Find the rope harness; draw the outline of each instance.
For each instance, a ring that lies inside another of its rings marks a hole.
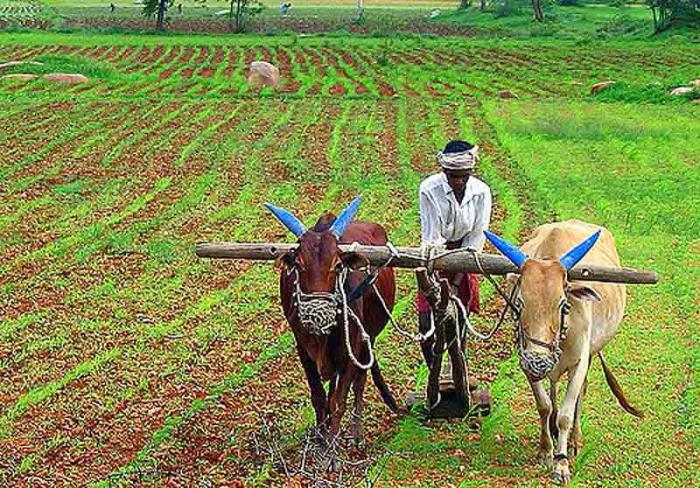
[[[299,321],[308,334],[319,336],[329,335],[341,319],[344,332],[344,341],[351,361],[360,369],[367,370],[371,368],[374,363],[374,355],[371,342],[371,337],[366,332],[361,321],[349,306],[345,286],[348,274],[348,268],[341,267],[340,272],[336,274],[336,284],[333,292],[316,292],[306,293],[301,289],[298,270],[295,265],[288,270],[288,275],[294,275],[295,289],[293,299]],[[369,357],[368,364],[361,363],[353,353],[350,341],[349,325],[351,316],[359,328],[362,341],[367,345]]]
[[[519,363],[521,368],[532,381],[540,381],[551,371],[558,362],[561,356],[561,341],[565,340],[567,335],[568,329],[566,322],[566,316],[570,313],[571,305],[564,299],[560,305],[560,318],[559,327],[553,342],[549,343],[530,337],[525,331],[522,325],[519,308],[516,321],[516,342],[518,347]],[[526,350],[526,341],[547,349],[550,354]],[[515,292],[519,286],[519,281],[514,290]]]

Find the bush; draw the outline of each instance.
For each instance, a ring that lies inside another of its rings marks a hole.
[[[500,18],[510,16],[518,13],[519,7],[515,0],[503,0],[498,2],[494,11],[492,15],[496,18]]]
[[[5,73],[23,73],[41,75],[51,73],[72,73],[83,74],[89,78],[112,79],[124,76],[114,70],[112,66],[103,62],[78,56],[48,55],[41,55],[35,59],[43,64],[40,65],[28,64],[17,65],[7,69]]]
[[[696,89],[692,92],[681,96],[673,96],[668,94],[669,90],[676,86],[682,85],[684,83],[677,83],[665,85],[658,83],[643,85],[635,85],[622,82],[618,82],[595,95],[596,100],[612,102],[647,103],[658,103],[662,104],[681,103],[686,103],[690,100],[700,98],[700,91]]]
[[[603,39],[620,37],[641,32],[647,29],[644,22],[632,20],[625,8],[620,10],[620,12],[615,15],[603,25],[596,30],[596,37]]]

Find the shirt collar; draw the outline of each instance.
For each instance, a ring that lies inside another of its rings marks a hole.
[[[463,198],[462,203],[464,203],[469,200],[474,196],[474,186],[475,182],[474,180],[474,176],[471,176],[468,181],[465,189],[465,193]],[[451,187],[448,182],[447,177],[444,172],[441,175],[441,184],[444,192],[447,195],[454,193],[453,189]]]

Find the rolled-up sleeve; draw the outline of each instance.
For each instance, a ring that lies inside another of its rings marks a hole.
[[[445,244],[445,240],[442,236],[440,230],[440,217],[437,205],[429,194],[423,190],[419,190],[419,203],[421,230],[421,244],[440,245]]]
[[[478,251],[482,251],[485,243],[485,237],[483,231],[489,229],[491,214],[491,193],[488,187],[479,200],[479,204],[476,206],[475,210],[477,214],[476,216],[474,228],[466,234],[462,242],[462,247],[472,247]]]

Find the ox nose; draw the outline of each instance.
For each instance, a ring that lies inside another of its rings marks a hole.
[[[552,371],[557,360],[551,353],[545,353],[537,351],[526,351],[521,352],[519,355],[519,362],[521,368],[531,382],[536,382],[542,380]]]

